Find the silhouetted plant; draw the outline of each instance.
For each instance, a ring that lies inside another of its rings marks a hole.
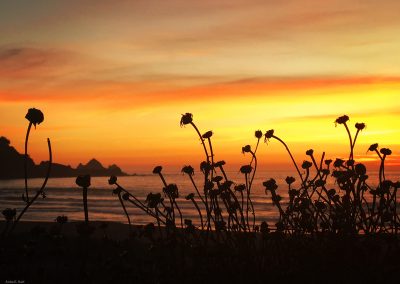
[[[83,201],[84,213],[85,223],[88,224],[89,220],[88,210],[87,199],[87,191],[91,184],[91,179],[90,175],[81,175],[76,178],[76,184],[83,189]]]
[[[4,229],[3,230],[2,235],[3,237],[6,233],[10,225],[14,220],[15,222],[16,213],[16,209],[14,208],[7,208],[3,210],[2,213],[6,221],[6,225]]]
[[[63,226],[68,222],[68,217],[63,215],[59,215],[61,216],[57,216],[55,220],[58,225],[58,228],[56,225],[53,230],[52,229],[54,235],[61,235],[62,233]]]
[[[25,144],[24,167],[25,194],[22,195],[22,198],[26,205],[18,215],[15,220],[9,232],[10,234],[13,230],[22,217],[32,204],[36,201],[39,196],[46,197],[44,190],[47,184],[50,175],[52,164],[52,154],[51,143],[49,138],[47,138],[47,144],[48,148],[49,158],[46,175],[42,185],[40,189],[36,193],[33,198],[29,198],[28,191],[27,172],[28,142],[31,126],[34,125],[36,129],[36,125],[41,123],[44,119],[44,114],[39,110],[31,107],[25,117],[29,122],[29,123],[26,135]]]
[[[33,124],[36,130],[36,125],[42,123],[44,119],[44,117],[43,113],[39,110],[34,108],[30,108],[27,113],[25,117],[29,122],[29,123],[26,134],[25,143],[24,167],[25,190],[25,195],[23,195],[23,200],[28,203],[29,202],[28,183],[27,178],[28,180],[27,171],[28,148],[29,133],[30,134],[31,127]]]
[[[129,229],[131,229],[131,222],[130,217],[128,213],[124,204],[124,200],[122,197],[122,189],[117,183],[117,177],[115,176],[111,176],[108,182],[111,185],[117,185],[117,188],[113,190],[113,194],[117,194],[122,208],[127,218],[129,226]],[[124,197],[127,199],[129,199],[129,197]]]

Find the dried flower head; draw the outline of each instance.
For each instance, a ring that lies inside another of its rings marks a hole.
[[[369,151],[376,151],[378,148],[378,143],[375,143],[371,145],[370,146],[368,150]]]
[[[183,173],[185,173],[189,175],[190,176],[194,175],[194,168],[192,166],[188,165],[189,166],[184,166],[181,171]]]
[[[251,152],[251,146],[249,145],[244,146],[242,147],[242,151],[243,155],[245,153]]]
[[[112,185],[116,184],[117,180],[117,177],[115,176],[111,176],[108,181],[109,185]]]
[[[274,136],[274,130],[272,129],[270,130],[269,130],[263,135],[265,136],[264,140],[265,142],[267,141]]]
[[[211,164],[205,161],[204,161],[200,163],[200,169],[204,174],[209,173],[212,169],[212,168]]]
[[[64,215],[60,215],[62,216],[57,216],[56,220],[55,220],[57,223],[62,225],[63,224],[67,223],[68,221],[68,217]]]
[[[153,174],[160,174],[162,170],[162,166],[156,166],[153,170]]]
[[[364,165],[360,163],[358,164],[356,164],[355,167],[355,173],[356,171],[357,175],[362,176],[366,174],[367,170],[365,166],[366,165]]]
[[[222,181],[223,179],[223,177],[221,176],[214,176],[212,180],[214,182],[218,183]]]
[[[390,149],[386,148],[382,148],[381,150],[380,148],[380,153],[387,156],[392,154],[392,151]]]
[[[245,190],[246,186],[243,184],[239,184],[235,186],[234,189],[236,191],[241,192]]]
[[[264,182],[263,181],[263,186],[264,186],[266,191],[273,191],[277,189],[278,187],[276,183],[275,179],[272,178],[268,180]]]
[[[294,181],[295,183],[295,178],[291,176],[287,176],[285,180],[288,185],[291,185]]]
[[[355,126],[356,129],[360,131],[363,131],[361,130],[365,129],[366,126],[365,123],[356,123]]]
[[[348,120],[349,122],[349,117],[346,115],[345,115],[338,117],[335,121],[335,125],[340,124],[345,124]]]
[[[213,133],[212,131],[209,131],[205,132],[202,136],[203,139],[208,139],[212,137]]]
[[[225,161],[222,160],[214,163],[214,167],[220,167],[226,164]]]
[[[263,135],[262,131],[260,130],[256,130],[255,133],[255,137],[259,139],[261,139]]]
[[[89,175],[81,175],[76,178],[76,184],[81,187],[84,188],[88,188],[91,184],[91,176]]]
[[[36,127],[36,125],[42,123],[44,119],[44,117],[43,113],[39,110],[35,108],[30,108],[27,113],[25,117],[26,119]]]
[[[306,155],[311,156],[313,155],[314,150],[312,149],[310,149],[306,151]]]
[[[312,163],[308,161],[303,161],[302,166],[303,169],[309,169],[312,165]]]
[[[16,214],[16,210],[15,208],[11,209],[12,208],[7,208],[3,210],[2,213],[6,221],[9,222],[13,220],[15,218]]]
[[[183,113],[180,121],[180,126],[186,125],[192,123],[193,119],[193,115],[190,113],[185,113],[184,115]]]
[[[339,167],[343,166],[344,160],[337,158],[336,159],[334,162],[334,167]]]
[[[240,168],[240,172],[244,174],[250,174],[253,168],[249,165],[245,165]]]

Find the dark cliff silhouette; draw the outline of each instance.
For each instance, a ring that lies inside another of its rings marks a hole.
[[[51,177],[76,177],[77,175],[88,174],[95,176],[108,176],[112,175],[119,176],[126,176],[127,174],[120,169],[115,163],[107,168],[94,158],[84,165],[80,163],[77,168],[73,168],[69,165],[65,165],[56,163],[52,163],[52,170]],[[24,158],[24,154],[20,154],[15,148],[10,145],[10,140],[2,136],[0,139],[0,179],[12,179],[23,178]],[[48,161],[41,162],[40,164],[36,165],[32,159],[28,155],[27,160],[27,165],[29,176],[33,178],[38,177],[43,177],[47,171]]]

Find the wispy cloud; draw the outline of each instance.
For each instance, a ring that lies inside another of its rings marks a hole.
[[[4,46],[0,48],[0,75],[2,78],[13,79],[33,79],[43,77],[52,77],[58,75],[63,75],[67,72],[66,68],[73,65],[74,63],[78,62],[78,57],[75,53],[63,50],[23,47],[12,47]]]

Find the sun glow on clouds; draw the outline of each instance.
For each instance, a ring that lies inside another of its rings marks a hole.
[[[179,127],[180,114],[191,111],[201,131],[213,130],[217,158],[236,165],[247,160],[240,152],[242,145],[255,144],[254,131],[274,128],[277,135],[287,141],[300,162],[305,158],[304,151],[311,147],[320,153],[325,150],[330,158],[347,156],[348,141],[343,128],[332,123],[338,115],[349,114],[352,129],[355,122],[365,122],[367,127],[359,138],[356,153],[365,162],[375,159],[365,151],[371,143],[377,142],[399,154],[400,92],[400,37],[393,36],[400,27],[400,21],[396,13],[400,8],[399,1],[386,1],[384,5],[371,2],[360,4],[343,1],[287,1],[283,2],[244,1],[121,1],[119,5],[102,0],[90,5],[85,1],[40,1],[0,2],[0,32],[5,35],[0,40],[0,135],[7,136],[18,150],[22,151],[26,122],[23,118],[28,107],[39,107],[45,114],[45,121],[32,136],[32,155],[37,162],[47,157],[42,143],[46,137],[51,137],[54,145],[55,161],[74,165],[94,157],[107,164],[117,163],[129,171],[150,170],[156,163],[176,167],[191,163],[196,166],[202,158],[201,147],[193,129]],[[274,142],[260,147],[260,164],[266,166],[289,163],[283,148]],[[388,161],[394,165],[398,164],[399,157],[394,154]]]

